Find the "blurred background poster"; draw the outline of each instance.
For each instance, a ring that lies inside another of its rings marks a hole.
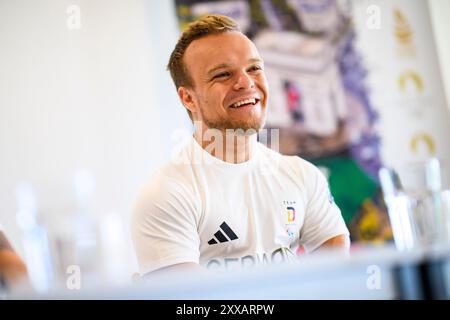
[[[232,17],[238,22],[243,32],[254,41],[264,59],[271,94],[266,127],[280,129],[280,153],[300,156],[319,166],[328,178],[333,195],[351,232],[353,241],[361,243],[382,243],[393,239],[378,180],[378,171],[382,165],[397,167],[414,162],[423,161],[432,156],[440,158],[445,166],[450,158],[450,149],[446,140],[450,135],[449,116],[440,74],[427,3],[421,0],[340,1],[336,0],[240,0],[232,1],[176,0],[176,11],[181,31],[197,17],[209,13],[218,13]]]

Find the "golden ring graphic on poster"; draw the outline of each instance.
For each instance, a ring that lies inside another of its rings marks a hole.
[[[430,135],[425,133],[421,133],[421,134],[416,135],[412,138],[410,146],[413,153],[416,154],[418,153],[418,149],[419,145],[423,143],[427,148],[427,151],[428,149],[430,155],[435,155],[436,153],[436,147],[435,143],[433,139]]]
[[[408,83],[412,83],[415,87],[417,92],[422,93],[424,90],[424,83],[422,77],[416,72],[411,70],[405,72],[400,75],[399,80],[399,86],[402,92],[405,92],[407,88]]]

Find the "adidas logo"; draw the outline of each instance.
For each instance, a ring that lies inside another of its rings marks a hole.
[[[235,240],[239,238],[238,237],[226,223],[227,222],[223,222],[220,226],[220,230],[218,231],[214,234],[215,238],[214,237],[210,240],[208,242],[209,245],[217,244],[218,242],[222,243]],[[229,237],[227,239],[226,235],[227,236]],[[226,236],[224,234],[225,232]],[[224,233],[221,232],[223,231]]]

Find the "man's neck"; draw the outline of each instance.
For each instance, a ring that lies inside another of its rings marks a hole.
[[[252,158],[257,141],[257,137],[256,133],[251,135],[242,135],[231,129],[224,130],[212,129],[202,126],[201,128],[197,128],[194,132],[194,138],[204,150],[213,156],[225,162],[238,164],[248,161]]]

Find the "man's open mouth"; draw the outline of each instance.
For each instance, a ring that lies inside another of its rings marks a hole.
[[[245,99],[237,102],[229,106],[231,108],[235,108],[235,109],[244,107],[248,106],[252,106],[257,104],[260,100],[256,98],[248,98],[250,99]]]

